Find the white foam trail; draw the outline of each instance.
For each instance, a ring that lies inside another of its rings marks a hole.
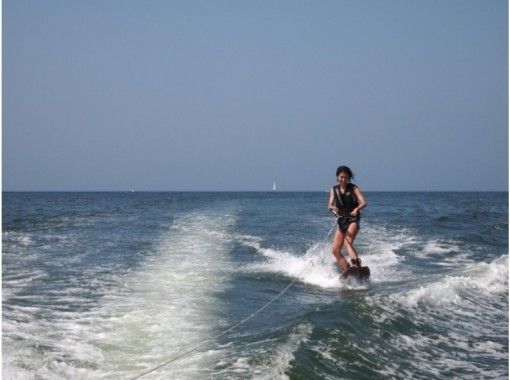
[[[221,312],[221,305],[217,300],[216,294],[223,291],[227,285],[230,265],[228,253],[228,230],[235,221],[235,216],[203,212],[181,217],[161,238],[152,255],[134,271],[118,276],[115,288],[111,289],[93,309],[81,312],[46,310],[49,318],[41,319],[34,315],[35,310],[12,308],[9,312],[18,316],[25,315],[26,319],[20,324],[15,317],[3,318],[3,352],[4,378],[32,378],[36,376],[43,379],[127,378],[135,376],[167,360],[173,356],[203,340],[209,339],[219,325],[218,316]],[[199,378],[203,372],[215,362],[214,355],[198,352],[156,372],[151,378]],[[62,299],[80,302],[79,292],[75,295],[61,294]]]
[[[2,274],[2,301],[4,304],[27,288],[35,283],[48,277],[48,275],[46,271],[30,264],[38,260],[38,256],[34,252],[31,246],[33,243],[33,235],[14,231],[4,231],[2,234],[2,252],[4,263],[4,268],[5,273]],[[7,267],[13,269],[14,274],[5,270]]]
[[[250,271],[259,271],[281,273],[290,277],[298,277],[303,282],[326,288],[338,287],[339,283],[339,274],[333,255],[327,254],[328,244],[316,244],[307,250],[304,256],[298,256],[290,252],[277,250],[272,248],[267,248],[261,247],[261,238],[245,235],[238,238],[242,243],[254,249],[269,260],[262,262],[249,265],[246,269]]]
[[[356,241],[356,245],[359,253],[363,261],[364,265],[368,265],[371,269],[371,281],[375,283],[384,282],[393,282],[400,281],[411,276],[411,272],[406,268],[401,265],[402,258],[396,253],[405,246],[414,244],[417,238],[406,230],[389,230],[386,226],[376,225],[367,222],[363,224]]]
[[[383,228],[372,228],[368,227],[365,237],[361,233],[359,243],[357,240],[358,251],[364,265],[369,265],[371,272],[370,282],[343,282],[339,281],[340,272],[335,257],[331,254],[331,241],[317,243],[313,245],[302,255],[288,251],[264,247],[260,237],[245,235],[237,236],[238,241],[251,248],[267,259],[265,261],[249,265],[246,270],[280,273],[294,278],[298,277],[300,281],[324,288],[347,288],[364,289],[372,283],[380,282],[399,281],[405,276],[410,275],[408,271],[399,267],[399,259],[395,252],[399,248],[413,239],[402,233],[390,237],[383,234]]]

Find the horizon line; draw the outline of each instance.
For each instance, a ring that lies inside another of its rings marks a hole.
[[[128,190],[6,190],[2,189],[2,193],[16,192],[41,193],[47,192],[48,193],[54,192],[69,193],[92,193],[96,192],[98,193],[102,192],[107,193],[176,193],[180,192],[215,193],[247,193],[251,192],[262,193],[275,193],[320,192],[320,193],[329,192],[329,190],[275,190],[277,191],[269,190],[136,190],[132,189]],[[489,190],[486,189],[482,190],[362,190],[365,192],[505,192],[509,193],[509,189],[501,190]]]

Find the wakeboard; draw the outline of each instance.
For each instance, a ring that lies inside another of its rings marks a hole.
[[[360,279],[360,280],[367,279],[370,275],[370,270],[368,266],[363,266],[359,267],[351,266],[348,270],[344,271],[340,277],[341,280],[349,278],[353,278]]]

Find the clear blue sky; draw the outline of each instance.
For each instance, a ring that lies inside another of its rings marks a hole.
[[[339,164],[349,165],[357,175],[356,182],[366,190],[508,190],[508,4],[504,0],[246,1],[93,1],[3,0],[3,190],[270,190],[275,180],[280,190],[326,190],[335,183],[334,171]]]

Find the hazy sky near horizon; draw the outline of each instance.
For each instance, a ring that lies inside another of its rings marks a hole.
[[[357,175],[355,180],[364,190],[508,190],[508,6],[505,0],[265,1],[89,1],[3,0],[3,190],[270,190],[274,180],[280,190],[326,190],[335,183],[335,168],[341,164],[349,165]]]

